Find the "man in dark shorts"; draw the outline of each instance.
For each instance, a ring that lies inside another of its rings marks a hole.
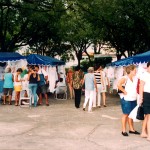
[[[37,93],[39,97],[38,105],[42,105],[42,93],[44,95],[46,102],[46,106],[49,106],[49,104],[47,92],[47,86],[46,86],[48,83],[48,76],[45,70],[39,69],[39,66],[35,66],[35,70],[36,70],[40,77],[40,81],[38,83]]]

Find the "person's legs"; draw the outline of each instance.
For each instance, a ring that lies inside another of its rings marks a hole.
[[[93,99],[94,91],[90,91],[90,97],[88,110],[89,112],[92,111],[92,107]]]
[[[5,105],[6,103],[6,96],[8,92],[8,88],[3,88],[3,103],[1,104]]]
[[[148,133],[147,140],[150,141],[150,114],[147,114],[147,131]]]
[[[137,101],[136,100],[134,101],[129,101],[128,103],[128,107],[129,115],[130,113],[137,105]],[[135,132],[134,126],[133,123],[133,119],[129,118],[128,119],[129,129],[129,133],[131,131]]]
[[[128,114],[123,114],[122,117],[122,121],[121,119],[122,125],[122,132],[125,133],[126,131],[126,127],[128,118]]]
[[[81,107],[80,106],[81,98],[81,89],[77,89],[76,92],[77,93],[76,97],[77,95],[76,100],[77,103],[75,104],[77,104],[76,107],[77,108]]]
[[[3,95],[3,103],[1,104],[5,105],[6,103],[6,95]]]
[[[20,96],[20,91],[15,91],[15,106],[18,106],[18,104]]]
[[[75,107],[78,108],[80,107],[81,95],[81,89],[74,89],[75,97]]]
[[[74,89],[75,97],[75,107],[77,107],[77,99],[78,95],[77,97],[78,92],[77,94],[77,89]]]
[[[13,89],[10,88],[9,91],[9,105],[11,105],[11,102]],[[20,94],[19,97],[20,99]]]
[[[106,106],[106,92],[102,92],[103,105],[105,108]]]
[[[100,93],[101,89],[101,85],[99,84],[97,84],[98,91],[97,94],[98,103],[98,107],[102,106],[101,105],[101,91]]]
[[[41,86],[37,86],[37,93],[39,98],[38,103],[38,105],[42,105],[42,96],[41,89],[42,91]]]
[[[93,107],[96,107],[96,102],[97,96],[96,89],[94,88],[93,101]]]
[[[133,131],[134,132],[135,131],[133,125],[133,119],[129,118],[128,117],[129,130],[129,131]]]
[[[90,97],[90,95],[89,91],[85,90],[85,100],[83,106],[84,111],[85,109],[87,104]]]
[[[47,89],[46,85],[43,85],[41,88],[41,95],[44,94],[46,106],[49,106],[48,96],[47,93]]]
[[[68,83],[69,92],[70,96],[70,99],[74,98],[73,97],[73,89],[70,83]]]
[[[121,102],[121,106],[123,114],[122,117],[121,121],[122,125],[122,135],[124,136],[128,136],[127,131],[126,133],[127,120],[128,122],[129,108],[128,107],[129,103],[128,105],[129,102],[124,100],[124,98],[122,98],[120,102]]]
[[[49,106],[48,96],[46,92],[44,95],[45,97],[47,107],[48,106]]]
[[[37,104],[37,92],[36,94],[37,88],[37,84],[33,84],[33,89],[34,101],[34,105],[36,108]]]
[[[148,116],[146,114],[142,125],[142,130],[141,137],[146,138],[147,136],[147,126]]]

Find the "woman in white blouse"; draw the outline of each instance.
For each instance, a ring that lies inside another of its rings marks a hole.
[[[123,92],[119,94],[120,96],[122,112],[123,112],[122,119],[122,135],[124,136],[128,136],[128,132],[127,134],[126,129],[127,122],[129,125],[129,133],[132,134],[141,134],[135,130],[133,125],[133,121],[130,117],[129,119],[128,117],[130,113],[135,107],[137,104],[137,100],[136,102],[137,97],[137,93],[136,89],[137,85],[137,81],[138,81],[136,77],[135,78],[136,72],[136,66],[132,65],[126,67],[126,71],[127,75],[122,77],[119,81],[117,86],[119,87],[117,88]],[[124,84],[125,88],[122,87]]]

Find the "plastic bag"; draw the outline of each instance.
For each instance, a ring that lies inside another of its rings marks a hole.
[[[138,104],[131,112],[128,117],[132,119],[133,119],[134,122],[140,122],[141,120],[136,119],[137,113],[139,106]]]

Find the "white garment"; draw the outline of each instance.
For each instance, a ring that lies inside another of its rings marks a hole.
[[[104,92],[106,92],[107,79],[106,74],[103,70],[102,72],[103,84],[102,86],[101,93]]]
[[[50,92],[52,92],[52,94],[55,90],[55,84],[58,79],[58,76],[56,71],[56,67],[51,67],[50,65],[48,73],[48,78],[50,87],[49,88]]]
[[[126,78],[125,90],[127,93],[127,95],[122,94],[124,93],[120,94],[121,99],[122,98],[124,97],[124,100],[129,101],[135,101],[137,98],[137,92],[136,87],[137,89],[137,82],[138,80],[135,76],[133,79],[133,83],[129,78],[125,76],[122,78]]]
[[[29,83],[28,78],[28,74],[25,74],[23,78],[24,81],[22,81],[22,90],[28,90],[29,89],[28,86]]]
[[[144,87],[144,92],[146,92],[150,93],[150,72],[149,74],[146,70],[145,74],[144,72],[140,79],[145,82]]]
[[[14,75],[14,86],[18,86],[23,84],[21,82],[17,82],[15,81],[17,74],[16,72]],[[18,76],[18,80],[21,80],[21,76],[19,74]]]
[[[92,102],[93,104],[94,91],[92,90],[85,90],[85,100],[83,106],[83,108],[85,108],[89,100],[88,112],[89,110],[89,112],[92,111]]]
[[[130,113],[128,117],[132,119],[133,119],[134,122],[140,122],[140,120],[136,119],[137,113],[137,112],[139,105],[137,105]]]
[[[114,78],[114,67],[111,67],[111,66],[107,68],[107,72],[108,78]]]
[[[93,107],[97,107],[96,106],[97,103],[97,106],[101,106],[101,93],[102,85],[101,84],[97,84],[98,93],[97,91],[96,93],[96,87],[94,90],[94,94],[93,103]]]

